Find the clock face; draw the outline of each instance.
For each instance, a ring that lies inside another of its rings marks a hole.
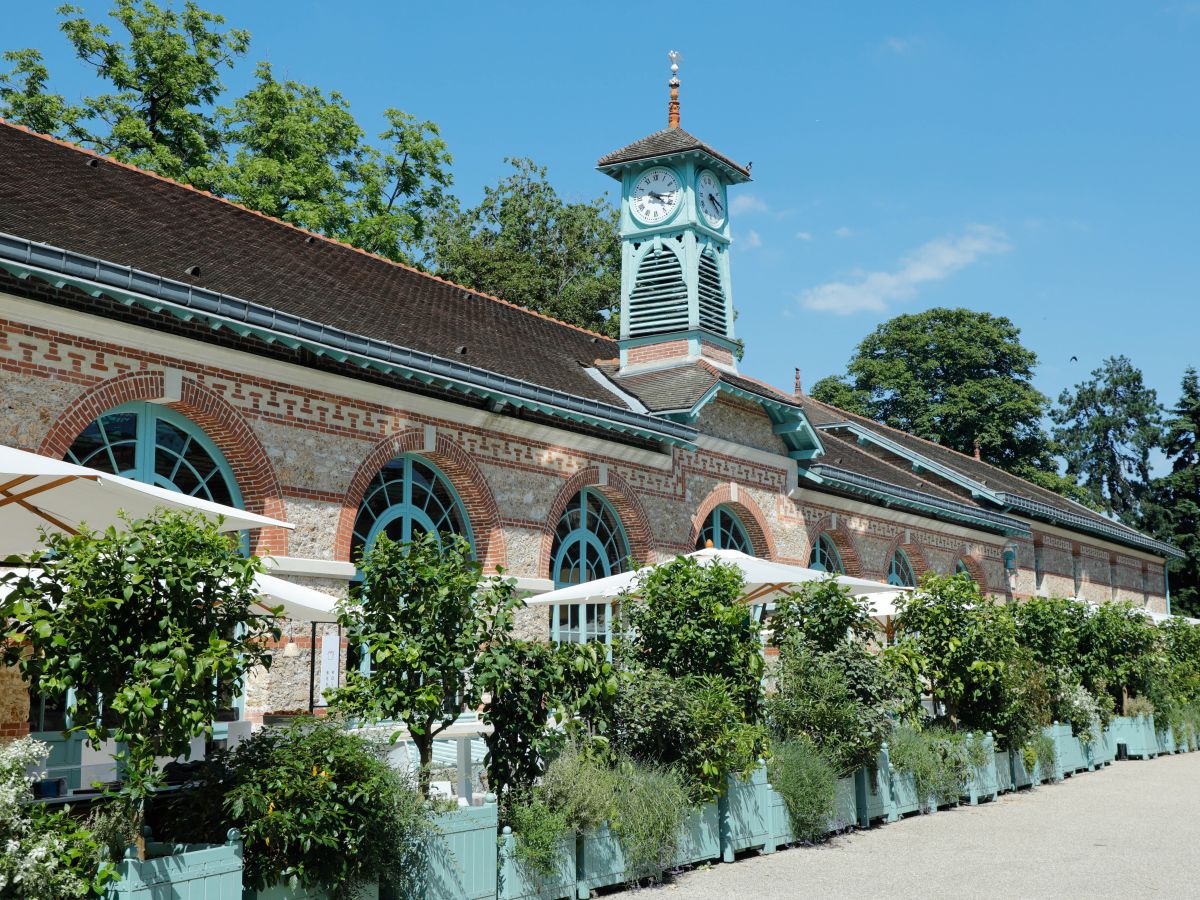
[[[644,224],[652,225],[667,221],[674,214],[680,203],[682,194],[680,180],[671,170],[661,167],[655,167],[644,172],[635,183],[631,194],[630,207],[634,217]]]
[[[725,196],[724,189],[719,179],[709,170],[701,173],[697,181],[697,192],[699,209],[708,225],[713,228],[717,228],[725,221],[726,215]]]

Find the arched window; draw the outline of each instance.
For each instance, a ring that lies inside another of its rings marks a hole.
[[[425,533],[456,534],[472,540],[469,521],[461,501],[446,477],[431,462],[412,454],[405,454],[396,457],[383,466],[371,481],[364,494],[354,526],[352,540],[352,559],[356,559],[362,550],[370,547],[381,532],[398,542],[406,543]]]
[[[711,539],[713,548],[739,551],[754,556],[754,550],[746,530],[736,513],[724,506],[716,506],[708,516],[697,540],[696,550],[705,549]]]
[[[901,550],[897,549],[893,555],[890,565],[887,580],[890,585],[909,587],[915,587],[916,583],[915,576],[907,555]]]
[[[117,407],[91,422],[75,440],[65,455],[66,460],[85,466],[227,505],[241,507],[242,499],[229,465],[218,448],[195,423],[170,408],[145,402],[136,402]]]
[[[845,569],[840,556],[832,539],[827,533],[822,533],[813,546],[808,565],[809,568],[825,572],[845,574]]]
[[[969,577],[973,577],[971,572],[965,561],[960,558],[956,563],[954,574],[957,575],[966,575]]]
[[[626,571],[629,566],[629,544],[616,512],[599,492],[585,488],[571,500],[557,524],[551,550],[551,575],[557,587],[580,583]],[[611,641],[611,627],[608,604],[587,604],[583,605],[562,605],[551,609],[551,634],[556,641],[583,642],[593,640]]]

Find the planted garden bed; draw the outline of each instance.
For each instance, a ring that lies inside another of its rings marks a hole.
[[[109,900],[226,900],[239,900],[242,896],[242,875],[243,865],[242,842],[236,831],[232,831],[224,845],[184,845],[166,844],[150,841],[146,843],[147,859],[139,860],[132,849],[117,865],[118,880],[106,885],[105,896]]]
[[[507,826],[500,838],[499,853],[499,877],[496,896],[501,900],[558,900],[575,897],[577,880],[576,840],[574,835],[565,836],[561,843],[556,868],[553,873],[545,874],[534,871],[519,862],[516,849],[517,838]]]
[[[1158,755],[1158,743],[1152,716],[1144,716],[1132,717],[1122,716],[1113,718],[1109,727],[1112,737],[1119,750],[1120,746],[1124,745],[1126,758],[1149,759]]]

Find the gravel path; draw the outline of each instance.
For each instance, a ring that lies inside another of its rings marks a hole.
[[[669,898],[878,898],[993,898],[1200,897],[1200,752],[1145,761],[1118,762],[1099,772],[1080,774],[1062,783],[1002,796],[997,802],[905,819],[891,825],[840,836],[819,847],[795,848],[693,871],[650,892]]]

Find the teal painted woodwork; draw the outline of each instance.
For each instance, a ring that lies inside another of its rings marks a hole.
[[[845,574],[845,569],[839,553],[831,537],[826,533],[821,533],[814,544],[809,558],[808,567],[820,571],[839,574]]]
[[[997,783],[997,789],[999,793],[1012,792],[1015,788],[1013,780],[1010,756],[1008,751],[995,748],[993,754],[993,766]]]
[[[696,545],[697,550],[706,548],[711,540],[713,549],[734,550],[753,556],[754,550],[745,527],[735,512],[725,506],[721,505],[712,510],[700,532]]]
[[[720,826],[720,812],[718,803],[705,803],[687,816],[680,829],[675,860],[675,866],[692,865],[698,863],[719,859],[721,855]]]
[[[30,738],[48,744],[48,754],[44,768],[47,778],[53,779],[62,778],[66,780],[66,788],[68,792],[80,789],[84,786],[81,782],[82,749],[84,739],[82,733],[66,733],[57,732],[30,732]]]
[[[405,543],[425,533],[461,535],[474,545],[469,520],[462,501],[447,477],[430,461],[414,454],[403,454],[386,463],[373,478],[364,493],[354,525],[352,543],[352,559],[361,550],[370,548],[379,534],[386,533],[392,540]]]
[[[630,548],[624,529],[616,512],[599,491],[586,487],[571,500],[557,523],[551,550],[551,574],[557,587],[580,583],[626,571],[630,562]],[[609,604],[576,604],[550,607],[551,636],[553,640],[567,642],[585,642],[594,640],[612,643],[611,608]]]
[[[826,827],[827,834],[838,833],[854,827],[857,820],[857,804],[855,780],[852,776],[837,779],[833,812]],[[769,851],[795,843],[797,839],[792,828],[789,812],[784,797],[768,784],[768,794],[770,806],[770,840]]]
[[[771,827],[771,811],[765,765],[760,765],[747,780],[729,777],[726,791],[719,801],[721,825],[722,858],[727,862],[733,862],[735,853],[749,849],[763,849],[768,851],[772,848]]]
[[[419,884],[406,886],[412,896],[414,886],[420,888],[414,893],[429,900],[493,900],[497,896],[498,876],[497,810],[494,797],[490,795],[483,806],[460,808],[434,816],[434,834],[428,839],[425,872],[417,878]],[[381,897],[391,897],[394,892],[387,886],[381,886]]]
[[[983,766],[970,766],[966,787],[962,797],[971,805],[976,805],[980,802],[994,800],[1000,791],[1000,781],[996,763],[996,756],[993,737],[989,732],[982,736],[985,758]]]
[[[618,838],[606,822],[596,828],[579,835],[577,839],[577,872],[576,895],[580,900],[587,900],[593,890],[624,883],[626,879],[625,870],[625,857]]]
[[[921,812],[931,812],[936,810],[937,806],[936,801],[931,797],[923,797],[919,795],[912,773],[889,767],[893,817],[901,817]]]
[[[104,897],[108,900],[243,900],[242,874],[243,864],[242,842],[236,831],[231,831],[225,845],[173,845],[147,841],[147,860],[125,857],[117,863],[118,880],[106,886]]]
[[[1177,743],[1174,737],[1172,727],[1168,725],[1165,730],[1156,730],[1156,740],[1158,751],[1160,755],[1172,754],[1177,752]]]
[[[1079,738],[1072,734],[1071,725],[1062,723],[1055,723],[1046,730],[1054,739],[1056,750],[1056,767],[1059,777],[1068,777],[1078,772],[1085,771],[1092,767],[1083,743]]]
[[[881,748],[874,765],[860,768],[855,774],[856,801],[859,827],[866,828],[876,821],[893,822],[897,817],[893,801],[888,750],[886,742]]]
[[[1110,765],[1116,759],[1117,749],[1115,740],[1111,728],[1104,728],[1095,740],[1089,744],[1085,744],[1085,753],[1090,766],[1095,769]]]
[[[242,895],[243,900],[333,900],[334,895],[331,891],[321,888],[307,888],[297,885],[279,884],[265,890],[257,891],[247,888]],[[359,887],[352,896],[352,900],[380,900],[381,890],[377,884],[367,884]]]
[[[1125,757],[1137,759],[1148,759],[1156,757],[1159,752],[1157,736],[1152,716],[1140,717],[1128,717],[1122,716],[1112,718],[1109,727],[1113,739],[1117,745],[1119,753],[1122,744],[1125,748]]]
[[[139,402],[126,404],[108,411],[86,426],[67,451],[65,459],[74,463],[227,505],[241,507],[242,499],[231,468],[220,450],[198,425],[166,406]]]
[[[561,900],[575,897],[577,878],[576,840],[574,834],[566,835],[561,843],[558,866],[554,874],[547,876],[530,870],[518,862],[516,855],[516,835],[506,826],[500,838],[499,853],[499,877],[497,892],[498,900]]]
[[[915,587],[916,579],[910,562],[903,550],[897,549],[893,554],[890,562],[887,580],[890,585],[909,587]]]

